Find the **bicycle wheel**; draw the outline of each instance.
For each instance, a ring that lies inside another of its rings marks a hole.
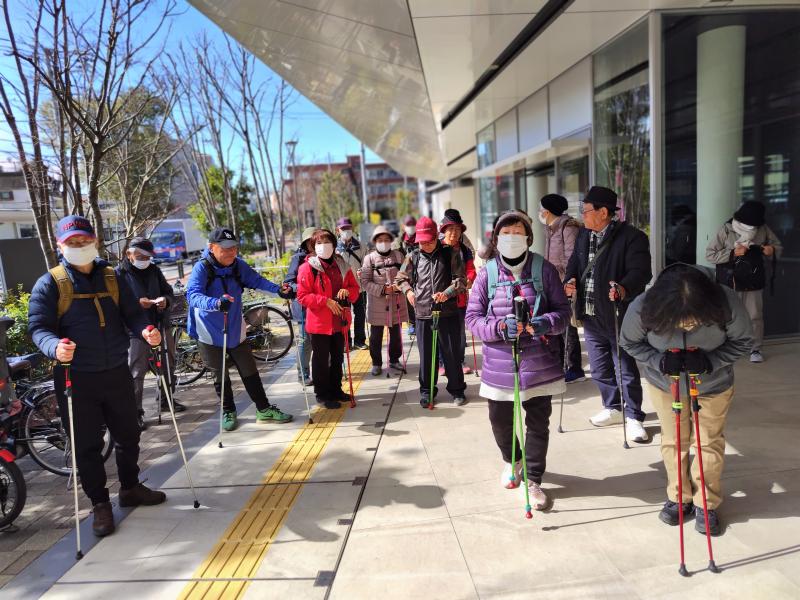
[[[175,373],[175,378],[177,385],[188,385],[198,380],[206,373],[207,369],[200,355],[197,343],[197,341],[191,338],[182,327],[178,327],[175,332],[176,340]]]
[[[294,334],[290,318],[282,311],[274,307],[263,305],[258,305],[248,309],[244,314],[244,319],[247,325],[246,332],[247,341],[251,348],[254,356],[258,360],[271,362],[276,361],[286,355],[292,345],[294,338]]]
[[[0,530],[12,524],[15,519],[19,516],[26,502],[26,486],[23,474],[15,462],[8,462],[0,456]]]
[[[50,390],[35,399],[32,407],[27,410],[24,427],[24,442],[32,459],[41,467],[58,475],[67,476],[71,475],[71,459],[69,437],[63,427],[55,391]],[[104,463],[110,457],[114,445],[109,432],[104,427],[104,445],[102,453]]]

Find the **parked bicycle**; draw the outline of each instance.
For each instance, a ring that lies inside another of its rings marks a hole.
[[[244,303],[245,341],[250,345],[254,356],[258,361],[274,362],[286,355],[293,345],[294,333],[290,315],[285,311],[262,300],[257,300]],[[187,385],[200,379],[207,371],[199,352],[196,340],[189,337],[186,331],[186,315],[175,315],[170,324],[171,333],[174,337],[176,350],[175,367],[176,381],[178,385]]]

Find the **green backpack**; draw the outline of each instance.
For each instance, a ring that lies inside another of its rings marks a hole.
[[[485,268],[487,269],[488,301],[488,305],[490,309],[498,287],[505,287],[507,298],[511,301],[511,286],[516,285],[522,286],[527,283],[532,283],[536,293],[536,297],[532,313],[533,317],[537,314],[544,291],[543,280],[542,276],[544,260],[543,256],[532,251],[533,258],[531,269],[531,277],[518,281],[499,281],[499,269],[498,258],[493,258],[488,261]]]

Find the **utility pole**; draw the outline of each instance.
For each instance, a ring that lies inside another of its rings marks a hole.
[[[363,143],[361,145],[361,178],[362,198],[364,221],[365,224],[369,224],[369,203],[367,187],[366,161],[365,156],[365,147]]]
[[[293,200],[295,204],[295,208],[298,214],[298,228],[302,230],[305,226],[305,212],[304,197],[299,190],[299,180],[295,160],[297,140],[288,140],[285,144],[289,153],[289,158],[292,175]]]

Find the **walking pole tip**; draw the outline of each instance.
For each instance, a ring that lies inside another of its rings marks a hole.
[[[721,569],[716,565],[714,560],[713,559],[709,561],[709,565],[708,568],[710,572],[715,573],[720,573]]]
[[[195,509],[199,509],[200,508],[200,504],[198,500],[195,500],[193,505]]]
[[[689,577],[690,575],[686,568],[685,564],[681,564],[679,568],[679,572],[681,576],[685,577]]]
[[[564,431],[561,425],[559,425],[557,429],[558,432],[560,433],[564,433]]]

